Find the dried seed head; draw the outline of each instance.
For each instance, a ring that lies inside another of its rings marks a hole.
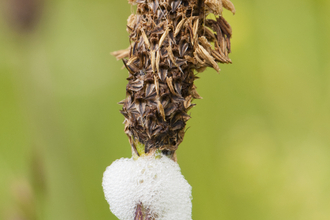
[[[218,73],[220,69],[217,63],[232,63],[228,56],[231,51],[230,39],[232,34],[231,27],[222,16],[223,7],[235,13],[235,8],[229,0],[129,0],[129,4],[137,4],[137,13],[131,15],[128,19],[127,30],[129,34],[131,44],[128,49],[112,53],[119,59],[123,59],[125,66],[129,71],[128,84],[126,88],[127,98],[119,104],[123,105],[121,112],[125,118],[125,132],[128,136],[133,150],[139,156],[136,146],[142,144],[145,148],[145,153],[152,152],[158,149],[171,158],[175,158],[175,152],[184,137],[186,123],[190,117],[187,112],[196,104],[192,104],[193,99],[201,99],[194,84],[194,80],[198,78],[193,71],[202,72],[208,67],[213,67]],[[207,15],[213,13],[217,19],[206,19]]]

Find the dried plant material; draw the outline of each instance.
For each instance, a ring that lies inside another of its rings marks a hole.
[[[184,58],[186,60],[190,63],[194,64],[196,67],[197,62],[198,61],[194,58],[187,55],[185,55]]]
[[[128,3],[133,5],[136,4],[136,0],[128,0]]]
[[[230,11],[231,11],[234,15],[236,11],[234,6],[232,2],[228,0],[222,0],[223,7]]]
[[[146,47],[146,48],[150,48],[150,44],[147,36],[145,32],[143,31],[145,30],[141,30],[143,39],[145,43]]]
[[[193,45],[197,43],[198,35],[197,33],[199,25],[199,20],[198,19],[194,22],[193,31],[193,43],[192,41]]]
[[[156,62],[155,66],[156,64],[157,73],[159,74],[159,78],[163,80],[161,75],[159,67],[160,61],[160,53],[158,49],[156,57]]]
[[[216,51],[212,51],[212,56],[217,60],[220,62],[222,62],[226,63],[227,61],[223,56]]]
[[[206,36],[207,36],[213,40],[216,40],[217,39],[213,32],[208,28],[204,26],[203,29],[204,32]]]
[[[180,31],[186,20],[186,18],[185,18],[181,20],[178,24],[175,30],[174,37],[176,37]]]
[[[212,47],[208,40],[207,40],[205,36],[201,36],[203,37],[199,37],[199,41],[202,46],[209,52],[207,53],[212,53]]]
[[[160,102],[161,101],[157,100],[157,104],[158,110],[160,113],[164,121],[166,121],[165,114],[163,106]]]
[[[192,96],[190,95],[186,97],[184,103],[184,107],[187,109],[191,106]]]
[[[175,93],[174,88],[172,82],[172,77],[167,77],[166,80],[166,82],[172,94],[176,95],[176,91]]]
[[[215,62],[213,58],[203,46],[199,45],[198,44],[199,49],[198,47],[199,51],[198,49],[199,52],[202,56],[203,57],[212,64],[213,68],[218,72],[220,72],[220,69],[216,62]]]
[[[154,74],[156,71],[156,62],[155,51],[151,51],[151,64],[153,72]]]
[[[203,99],[198,93],[196,90],[197,87],[194,85],[193,85],[190,91],[190,95],[191,94],[193,98],[198,99]]]
[[[131,14],[127,20],[127,29],[125,29],[129,32],[133,32],[135,25],[137,21],[136,20],[137,16],[135,14]]]
[[[154,76],[154,83],[156,90],[157,96],[159,96],[159,84],[158,80],[156,76]]]
[[[130,50],[129,48],[127,49],[116,51],[111,53],[111,55],[115,56],[117,60],[120,60],[124,58],[129,57]]]
[[[159,41],[159,47],[160,49],[162,45],[169,32],[170,29],[168,27],[162,35]]]
[[[175,58],[172,51],[172,47],[170,44],[167,49],[169,57],[173,64],[177,67],[179,67],[177,63],[176,62]]]
[[[129,4],[137,4],[137,12],[128,18],[127,28],[131,44],[128,49],[112,53],[118,59],[122,59],[129,72],[128,83],[126,90],[127,98],[119,103],[123,105],[121,112],[124,116],[125,132],[128,137],[133,151],[138,155],[137,145],[143,144],[146,153],[153,152],[157,149],[171,158],[176,158],[175,151],[183,140],[186,129],[186,123],[190,117],[187,113],[195,104],[191,104],[193,100],[202,98],[197,92],[193,81],[198,78],[193,71],[202,72],[208,67],[213,67],[217,72],[221,71],[217,63],[232,63],[228,56],[231,51],[230,41],[232,34],[231,27],[222,15],[223,7],[235,13],[234,5],[228,0],[129,0]],[[208,14],[214,14],[216,19],[207,19]]]
[[[221,15],[222,13],[222,0],[205,0],[205,4],[213,14],[217,15]]]
[[[226,49],[226,43],[224,38],[222,37],[219,41],[221,53],[225,53]]]
[[[201,66],[204,66],[206,62],[204,61],[199,57],[197,52],[194,52],[194,57],[200,65]],[[198,67],[200,68],[202,67]]]
[[[126,65],[130,65],[139,58],[137,57],[131,57],[126,64]]]

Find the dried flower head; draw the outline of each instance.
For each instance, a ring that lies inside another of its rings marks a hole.
[[[193,81],[198,78],[193,71],[202,72],[208,67],[214,68],[217,72],[221,71],[217,63],[232,63],[228,55],[231,51],[230,39],[232,35],[232,30],[229,24],[222,16],[223,7],[235,14],[235,8],[229,0],[129,0],[129,4],[137,4],[137,13],[129,16],[127,27],[131,44],[128,49],[113,53],[118,59],[122,59],[129,72],[128,83],[126,90],[126,99],[120,102],[123,106],[121,112],[125,118],[125,132],[128,136],[132,149],[138,156],[142,153],[137,150],[138,145],[144,145],[144,153],[148,153],[157,149],[170,156],[175,160],[175,153],[184,136],[186,123],[190,117],[187,113],[194,105],[191,100],[201,98],[197,91]],[[207,18],[209,14],[214,14],[215,19]]]

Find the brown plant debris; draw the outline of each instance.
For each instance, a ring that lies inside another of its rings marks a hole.
[[[125,132],[128,136],[133,150],[137,154],[135,143],[140,142],[145,146],[145,153],[158,149],[167,155],[173,156],[184,136],[186,124],[190,117],[187,113],[194,105],[191,100],[201,98],[197,91],[193,81],[198,78],[193,71],[202,72],[208,67],[214,68],[218,73],[220,69],[217,63],[232,63],[228,55],[231,51],[230,39],[232,35],[232,29],[222,15],[223,8],[235,13],[234,5],[228,0],[129,0],[130,4],[137,5],[137,13],[129,16],[127,27],[131,44],[128,49],[112,53],[119,59],[122,59],[129,72],[128,83],[126,90],[126,99],[119,103],[123,105],[121,112],[124,116]],[[211,13],[215,19],[209,18]]]

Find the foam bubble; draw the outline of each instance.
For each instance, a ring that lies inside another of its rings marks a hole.
[[[137,204],[142,204],[144,208],[149,209],[151,213],[156,220],[191,220],[192,203],[191,202],[191,187],[182,175],[178,164],[165,156],[158,159],[154,157],[140,157],[136,160],[132,159],[124,158],[115,161],[108,167],[104,173],[102,185],[104,190],[105,197],[110,206],[110,210],[121,220],[134,220]]]

